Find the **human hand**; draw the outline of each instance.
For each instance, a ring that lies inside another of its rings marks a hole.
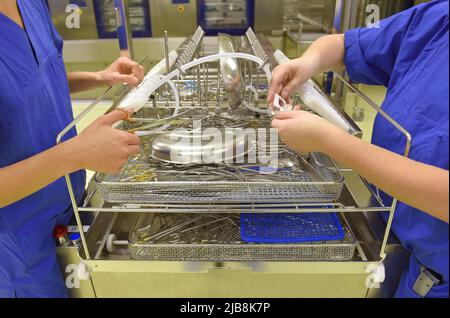
[[[132,87],[139,85],[142,81],[144,77],[144,70],[143,66],[132,60],[127,57],[120,57],[114,62],[106,69],[102,71],[98,72],[99,77],[101,82],[109,86],[113,86],[119,83],[125,83]]]
[[[333,136],[336,136],[340,129],[322,118],[309,112],[298,110],[300,109],[297,105],[296,110],[289,112],[282,112],[277,114],[272,121],[272,127],[277,129],[281,140],[291,149],[302,154],[312,152],[320,152],[327,153],[328,145],[333,142]]]
[[[290,103],[291,102],[290,97],[296,89],[302,85],[315,74],[315,64],[302,58],[297,58],[299,59],[292,60],[276,67],[272,74],[272,78],[270,84],[268,96],[268,101],[269,105],[272,105],[276,94],[280,95],[284,99]]]
[[[77,163],[77,169],[86,169],[99,172],[108,173],[116,173],[120,172],[130,155],[136,154],[140,152],[140,140],[137,136],[124,131],[119,130],[112,127],[113,124],[121,120],[125,120],[127,115],[125,111],[115,110],[108,114],[101,117],[94,122],[79,135],[70,141],[73,147],[74,159]]]

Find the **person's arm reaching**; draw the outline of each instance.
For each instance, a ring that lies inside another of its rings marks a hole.
[[[322,152],[329,155],[339,162],[353,169],[364,178],[390,195],[407,204],[449,223],[449,171],[418,162],[365,142],[349,134],[316,115],[301,110],[278,114],[271,125],[278,129],[281,139],[292,149],[300,153],[311,152]],[[334,35],[323,37],[313,44],[302,57],[277,67],[274,72],[268,99],[271,104],[276,92],[286,99],[301,85],[317,73],[338,69],[346,65],[351,78],[358,82],[388,86],[401,42],[413,19],[416,8],[382,21],[380,29],[354,29],[343,35]]]
[[[126,57],[120,57],[106,69],[98,72],[72,72],[67,74],[71,93],[75,93],[91,89],[96,87],[109,86],[113,86],[119,83],[125,83],[132,87],[136,86],[143,80],[144,74],[144,67]]]
[[[269,105],[273,103],[275,93],[281,95],[285,100],[289,100],[290,95],[301,85],[314,75],[324,72],[346,68],[350,78],[355,82],[388,86],[390,82],[392,70],[397,62],[397,56],[406,32],[410,29],[418,10],[417,6],[380,21],[380,28],[359,28],[350,30],[343,34],[324,36],[315,41],[301,57],[279,66],[274,70],[268,96]],[[432,16],[437,12],[445,9],[445,4],[432,2],[426,7],[434,7],[427,15]],[[423,39],[415,39],[419,42],[424,42]],[[426,38],[433,35],[425,34]]]
[[[15,202],[41,189],[66,174],[85,169],[108,173],[115,173],[119,172],[130,155],[138,153],[140,150],[138,137],[129,133],[115,129],[111,127],[115,122],[125,119],[126,114],[122,111],[117,110],[99,118],[79,135],[44,152],[12,165],[0,169],[0,208]]]
[[[280,65],[274,70],[269,90],[268,99],[269,104],[273,103],[275,94],[281,95],[284,99],[288,100],[295,90],[310,78],[316,74],[326,71],[344,69],[345,42],[343,33],[337,35],[329,35],[322,37],[315,41],[301,57]]]
[[[300,153],[319,152],[327,154],[342,164],[350,167],[364,178],[390,195],[409,205],[425,212],[448,223],[449,219],[449,171],[409,159],[361,140],[351,135],[318,116],[305,111],[292,111],[294,112],[279,113],[273,121],[273,127],[278,129],[281,139],[292,149]]]

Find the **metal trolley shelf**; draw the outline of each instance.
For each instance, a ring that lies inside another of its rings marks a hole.
[[[325,260],[334,261],[352,260],[356,247],[356,242],[351,232],[346,228],[344,239],[340,240],[291,244],[249,244],[242,241],[240,232],[239,215],[214,213],[210,214],[142,214],[139,218],[130,235],[130,246],[132,253],[132,258],[136,260],[192,261],[321,261]]]

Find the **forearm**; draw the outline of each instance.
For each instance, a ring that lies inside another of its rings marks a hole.
[[[390,195],[407,204],[432,215],[448,223],[449,221],[449,171],[417,162],[363,141],[342,131],[333,133],[333,135],[326,143],[324,151],[340,163],[350,167],[367,180]]]
[[[329,35],[321,37],[312,44],[303,55],[301,59],[311,65],[312,72],[311,76],[320,73],[335,70],[343,69],[345,65],[344,61],[345,55],[345,42],[343,34],[338,34],[336,35]]]
[[[0,169],[0,208],[6,206],[34,193],[58,179],[64,175],[80,169],[74,154],[74,146],[72,142],[68,141],[39,154],[17,163]]]
[[[106,86],[106,85],[99,72],[72,72],[67,74],[68,78],[69,86],[71,93],[75,93],[92,89],[98,87]]]

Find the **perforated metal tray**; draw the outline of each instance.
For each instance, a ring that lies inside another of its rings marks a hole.
[[[348,228],[344,225],[345,235],[344,240],[305,243],[279,244],[263,244],[245,243],[240,238],[239,215],[229,214],[141,214],[130,235],[130,249],[132,253],[132,258],[136,260],[183,261],[344,261],[353,259],[356,246],[355,240]]]
[[[314,181],[305,173],[289,173],[281,171],[271,175],[263,174],[254,176],[243,181],[231,176],[216,176],[214,169],[220,169],[213,166],[209,172],[183,172],[184,167],[166,165],[148,159],[144,153],[138,157],[130,159],[122,172],[116,175],[96,174],[95,179],[104,200],[114,203],[213,203],[323,203],[338,200],[343,189],[344,177],[331,159],[323,155],[316,155],[321,164],[311,162],[311,164],[325,181]],[[161,171],[155,175],[151,171]],[[172,170],[174,173],[165,173]],[[199,166],[201,170],[205,166]]]

